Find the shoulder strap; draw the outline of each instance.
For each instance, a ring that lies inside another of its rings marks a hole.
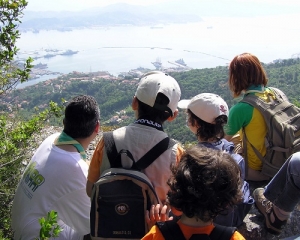
[[[158,143],[151,149],[141,158],[136,162],[136,167],[141,170],[146,168],[164,152],[168,149],[169,145],[170,138],[168,137],[166,137]]]
[[[222,141],[224,145],[223,146],[223,150],[224,150],[229,153],[232,154],[234,150],[234,146],[233,142],[230,142],[223,138],[221,141]]]
[[[232,236],[236,230],[236,227],[232,227],[222,226],[214,223],[215,227],[211,233],[210,232],[210,236],[209,234],[211,240],[217,240],[219,239],[230,240]]]
[[[167,137],[163,139],[158,143],[151,149],[140,159],[134,163],[133,168],[133,169],[140,170],[147,168],[150,164],[156,160],[160,155],[168,149],[172,147],[177,143],[174,139],[169,139],[171,138]],[[113,132],[111,131],[103,133],[104,143],[106,148],[107,156],[110,162],[111,167],[116,168],[122,168],[121,160],[121,156],[117,151],[114,139],[113,138]],[[120,153],[124,153],[128,155],[128,157],[134,160],[132,154],[127,150],[121,150]]]
[[[171,220],[172,221],[158,222],[156,224],[161,232],[165,240],[174,240],[172,239],[181,240],[185,240],[185,238],[178,224],[177,225],[177,221]]]
[[[120,168],[122,167],[121,162],[121,158],[120,154],[118,154],[115,143],[113,137],[113,132],[111,131],[107,132],[104,132],[103,134],[103,138],[106,151],[107,156],[109,161],[112,168]]]
[[[211,235],[203,234],[193,234],[190,240],[202,240],[206,239],[215,240],[221,240],[219,239],[226,240],[230,240],[232,236],[236,230],[236,227],[230,227],[222,226],[214,223],[215,227],[210,234]],[[173,239],[180,240],[184,240],[185,238],[178,224],[177,225],[177,221],[171,220],[172,221],[161,222],[157,222],[156,224],[161,232],[165,240],[169,240]]]

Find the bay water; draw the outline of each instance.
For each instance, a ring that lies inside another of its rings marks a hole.
[[[106,71],[116,76],[120,73],[141,67],[155,69],[152,63],[160,59],[164,68],[175,66],[169,63],[182,58],[190,68],[208,68],[227,65],[235,55],[245,52],[250,52],[254,54],[264,63],[268,63],[276,59],[282,59],[294,57],[300,55],[300,28],[296,23],[300,21],[300,16],[290,16],[250,18],[210,18],[198,23],[176,24],[153,26],[115,26],[78,29],[63,32],[53,30],[49,31],[29,32],[23,32],[17,43],[20,58],[41,56],[33,64],[46,63],[49,71],[65,74],[74,71],[85,72]],[[79,53],[71,55],[59,55],[49,58],[41,57],[46,51],[52,50],[65,51],[70,49]],[[44,75],[37,79],[18,85],[18,88],[28,86],[54,77],[54,75]]]

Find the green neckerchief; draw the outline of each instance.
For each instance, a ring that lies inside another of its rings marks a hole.
[[[64,132],[63,132],[55,139],[54,143],[56,146],[63,145],[73,145],[77,150],[80,154],[83,160],[86,160],[86,154],[84,149],[80,143],[68,135]]]
[[[240,102],[246,94],[251,93],[263,93],[265,91],[265,87],[262,85],[251,85],[247,90],[243,92],[238,96],[235,98],[233,99],[237,102]]]

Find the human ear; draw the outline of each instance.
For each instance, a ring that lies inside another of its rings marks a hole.
[[[138,103],[137,98],[135,95],[132,101],[132,105],[131,105],[133,110],[135,111],[138,110]]]
[[[173,116],[171,116],[167,119],[170,123],[172,121],[177,117],[178,113],[178,109],[176,109],[173,114]]]
[[[100,130],[100,122],[98,119],[98,121],[95,128],[95,132],[98,134]]]

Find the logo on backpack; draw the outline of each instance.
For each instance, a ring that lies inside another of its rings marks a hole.
[[[122,215],[124,215],[128,213],[129,211],[129,206],[127,204],[123,203],[119,204],[117,204],[115,208],[115,209],[117,213],[117,214]]]

